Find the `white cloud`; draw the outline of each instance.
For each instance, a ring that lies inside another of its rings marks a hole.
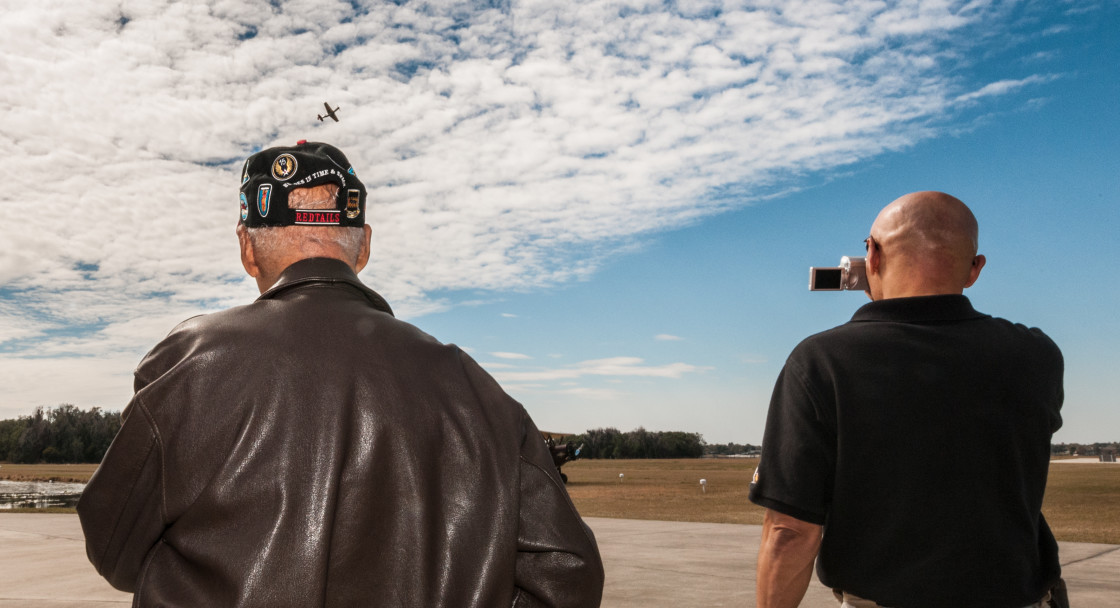
[[[532,359],[532,357],[528,355],[519,353],[507,352],[492,352],[491,355],[498,358],[502,359],[513,360],[525,360]]]
[[[518,315],[511,313],[501,313],[502,318],[516,318],[519,316]]]
[[[498,371],[493,375],[500,383],[516,383],[571,380],[588,376],[678,378],[685,374],[705,370],[706,368],[680,362],[661,365],[646,365],[643,359],[635,357],[614,357],[583,361],[572,365],[559,368],[533,370],[529,371]]]
[[[582,399],[591,399],[607,401],[612,401],[624,396],[624,392],[613,389],[593,388],[585,387],[578,387],[574,388],[564,389],[556,391],[557,394],[578,397]]]
[[[683,341],[684,338],[677,336],[669,334],[658,334],[654,336],[654,340],[661,341]]]
[[[375,251],[364,276],[405,318],[449,308],[455,301],[432,293],[460,290],[522,290],[584,278],[636,237],[680,226],[789,186],[782,177],[846,164],[923,140],[960,101],[980,101],[1039,81],[1036,75],[974,87],[960,79],[963,52],[976,31],[997,30],[1005,8],[979,3],[798,0],[755,4],[688,2],[526,0],[490,9],[465,2],[377,3],[357,11],[353,2],[183,2],[140,0],[110,3],[45,0],[6,5],[0,49],[0,144],[6,152],[0,242],[0,343],[6,355],[45,374],[40,354],[139,356],[183,317],[251,300],[257,293],[240,268],[233,234],[239,162],[254,149],[304,139],[332,141],[346,152],[369,189]],[[31,381],[15,377],[7,408],[34,402]],[[340,124],[315,121],[324,100],[340,107]]]
[[[482,367],[487,370],[512,369],[516,369],[517,366],[515,364],[495,362],[478,362]]]
[[[1004,80],[987,84],[978,90],[962,95],[957,98],[957,102],[968,102],[987,97],[1004,95],[1030,85],[1046,82],[1054,79],[1054,75],[1033,75],[1027,78],[1016,80]]]

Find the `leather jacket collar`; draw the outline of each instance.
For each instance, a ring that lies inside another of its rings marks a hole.
[[[378,294],[363,284],[350,267],[343,261],[330,258],[310,258],[293,263],[284,270],[275,284],[258,297],[258,301],[270,299],[285,291],[302,285],[314,283],[344,283],[356,288],[367,298],[375,309],[393,315],[390,305]]]

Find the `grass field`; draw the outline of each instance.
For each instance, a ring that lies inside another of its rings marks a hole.
[[[88,481],[97,467],[95,464],[39,464],[33,465],[0,463],[0,480],[25,481],[47,481],[84,483]]]
[[[597,517],[749,524],[761,524],[763,510],[748,501],[748,485],[758,459],[689,459],[685,460],[580,460],[566,464],[562,469],[569,477],[568,491],[582,516]],[[1043,511],[1056,537],[1063,541],[1120,544],[1120,464],[1061,464],[1051,466]],[[0,466],[0,479],[28,480],[87,481],[96,465],[4,465]],[[702,493],[699,481],[707,479],[707,490]]]
[[[569,478],[568,491],[583,516],[727,523],[761,524],[763,509],[750,503],[747,497],[749,482],[758,459],[701,459],[696,460],[583,460],[565,464],[563,469]],[[1120,464],[1061,464],[1050,467],[1047,490],[1043,511],[1055,536],[1062,541],[1120,544]],[[707,491],[702,493],[699,482],[702,477],[707,480]],[[626,476],[619,482],[619,472]]]
[[[723,523],[761,524],[763,510],[750,503],[747,497],[749,483],[758,459],[682,459],[678,460],[580,460],[563,465],[563,470],[568,477],[568,492],[583,516]],[[699,482],[702,478],[707,480],[707,490],[702,492]],[[620,472],[626,476],[620,481]]]
[[[1120,544],[1120,464],[1068,464],[1052,465],[1049,470],[1048,485],[1043,507],[1043,513],[1058,540],[1069,541]]]

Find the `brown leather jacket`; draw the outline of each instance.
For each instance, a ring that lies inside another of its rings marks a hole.
[[[77,505],[91,562],[115,588],[134,592],[135,606],[236,606],[595,607],[600,603],[604,575],[595,540],[572,505],[541,436],[524,409],[467,355],[394,318],[385,300],[363,285],[345,263],[313,258],[293,264],[256,303],[186,320],[147,355],[135,372],[135,396],[123,413],[124,425]]]

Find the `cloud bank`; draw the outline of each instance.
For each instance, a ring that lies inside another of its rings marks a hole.
[[[790,177],[841,166],[931,137],[962,100],[972,105],[1046,79],[1047,75],[975,84],[960,77],[968,47],[1005,18],[1015,3],[927,1],[734,1],[536,0],[500,2],[136,1],[81,3],[48,1],[6,4],[0,50],[0,139],[7,177],[0,193],[5,219],[0,229],[0,381],[13,387],[11,407],[35,392],[27,379],[51,376],[44,366],[68,367],[90,359],[132,360],[186,316],[247,301],[256,293],[241,271],[233,236],[239,163],[253,151],[302,139],[330,141],[345,150],[369,189],[375,251],[364,277],[407,318],[453,305],[456,290],[521,290],[585,278],[603,259],[644,235],[667,230],[793,187]],[[314,120],[324,100],[340,107],[338,124]],[[569,375],[593,374],[599,363],[562,372]]]

